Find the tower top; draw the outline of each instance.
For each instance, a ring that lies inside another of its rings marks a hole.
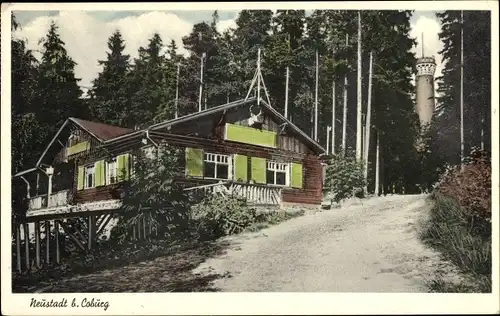
[[[427,75],[428,76],[434,76],[434,74],[436,69],[436,65],[435,58],[432,56],[428,57],[422,57],[418,59],[417,58],[416,66],[417,72],[417,76]]]

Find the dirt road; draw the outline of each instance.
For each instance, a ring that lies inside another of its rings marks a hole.
[[[196,274],[219,274],[228,276],[214,281],[213,286],[222,291],[254,291],[313,292],[317,291],[334,292],[427,292],[425,280],[440,272],[445,273],[448,278],[457,277],[450,264],[441,261],[438,254],[421,243],[417,235],[417,227],[428,211],[426,197],[422,195],[392,196],[374,198],[362,201],[361,205],[353,205],[302,216],[256,233],[244,234],[226,238],[232,244],[227,253],[219,257],[210,259],[192,271]]]

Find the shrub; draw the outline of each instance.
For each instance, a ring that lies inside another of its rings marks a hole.
[[[489,153],[484,151],[473,150],[470,155],[464,160],[465,165],[462,171],[460,166],[453,167],[449,167],[437,185],[437,192],[445,196],[455,199],[459,204],[470,212],[470,216],[483,220],[491,221],[491,159]]]
[[[438,280],[431,285],[432,290],[439,289],[443,291],[459,291],[491,292],[491,271],[492,267],[491,250],[491,164],[489,153],[483,151],[473,150],[468,158],[464,160],[463,170],[460,166],[448,167],[440,180],[435,186],[435,190],[431,196],[434,201],[434,206],[430,213],[430,217],[420,237],[428,244],[440,250],[442,254],[464,272],[468,281],[462,284],[449,286]]]
[[[121,199],[122,205],[119,215],[119,221],[112,234],[122,242],[129,236],[132,229],[139,222],[145,221],[147,226],[151,226],[156,233],[157,238],[175,239],[184,237],[189,232],[190,222],[189,216],[190,204],[189,198],[183,190],[183,186],[174,180],[182,172],[180,160],[182,155],[179,150],[161,143],[154,157],[147,157],[140,151],[134,154],[134,173],[130,180],[125,185]]]
[[[248,207],[245,200],[234,196],[224,196],[217,194],[209,194],[198,204],[192,207],[192,218],[197,224],[197,231],[202,238],[217,238],[222,236],[240,233],[256,221],[256,210]]]
[[[339,154],[337,155],[333,155],[328,164],[326,171],[325,188],[333,194],[333,198],[336,202],[340,202],[341,200],[355,196],[362,197],[365,182],[363,172],[363,164],[358,162],[352,157],[344,157]]]
[[[441,251],[444,256],[452,262],[464,272],[469,274],[476,275],[476,279],[484,279],[484,277],[491,277],[491,223],[487,221],[472,220],[470,211],[460,205],[453,199],[437,193],[432,196],[435,202],[426,226],[421,233],[421,238],[428,244]],[[482,291],[491,291],[491,283],[489,289],[484,287]]]

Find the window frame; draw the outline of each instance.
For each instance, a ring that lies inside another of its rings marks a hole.
[[[267,161],[266,162],[266,185],[273,186],[285,187],[289,187],[291,182],[290,181],[290,174],[291,164],[286,162],[282,162],[270,160],[269,160]],[[278,173],[284,173],[285,175],[285,184],[278,184],[276,175]],[[268,179],[267,174],[268,170],[274,173],[274,183],[268,183]]]
[[[96,165],[95,163],[91,163],[84,166],[84,189],[88,189],[95,188],[96,186],[95,181],[96,169]],[[91,187],[88,183],[88,176],[89,174],[87,170],[90,168],[92,168],[92,183]]]
[[[106,162],[106,166],[105,171],[106,175],[106,185],[112,185],[118,183],[118,164],[117,157],[113,157],[111,160],[107,161]],[[111,174],[110,170],[114,170],[114,177],[115,181],[113,182],[109,181],[111,180]],[[114,167],[115,168],[111,169],[110,166],[113,162],[114,163]]]
[[[203,152],[203,179],[222,180],[233,180],[233,163],[234,159],[233,159],[232,155],[213,153],[208,152]],[[217,170],[217,165],[225,165],[228,167],[227,178],[222,178],[218,177]],[[208,177],[205,175],[206,167],[207,163],[214,163],[214,177]],[[207,159],[207,157],[211,158],[213,159]]]

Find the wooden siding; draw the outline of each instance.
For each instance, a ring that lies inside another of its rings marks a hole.
[[[91,202],[107,200],[116,199],[120,198],[121,189],[119,185],[109,185],[107,186],[103,186],[81,190],[76,191],[74,198],[74,203],[78,204],[79,203]]]
[[[70,128],[71,132],[69,133],[75,135],[79,138],[79,142],[88,141],[90,149],[85,151],[80,152],[72,155],[66,156],[66,148],[76,144],[77,143],[70,143],[69,138],[58,140],[62,143],[56,142],[62,147],[59,151],[55,156],[52,162],[53,165],[63,162],[67,159],[68,160],[76,160],[82,158],[86,158],[90,157],[91,161],[95,155],[101,155],[103,149],[99,149],[100,142],[90,135],[85,131],[75,124],[72,124]],[[53,146],[57,146],[58,144],[53,144]],[[61,143],[65,145],[63,147]]]
[[[308,156],[303,162],[304,173],[303,177],[304,189],[284,189],[282,193],[283,202],[311,204],[321,204],[322,198],[322,189],[323,177],[321,161],[318,157],[312,156]]]
[[[304,176],[302,183],[305,186],[301,189],[284,188],[283,193],[283,202],[299,203],[320,204],[322,197],[322,176],[320,159],[315,155],[311,154],[311,150],[293,135],[278,135],[278,148],[266,148],[259,146],[228,141],[224,141],[224,126],[226,122],[233,121],[238,117],[248,113],[248,109],[224,114],[220,113],[194,124],[193,122],[173,126],[168,133],[151,131],[149,136],[156,142],[165,141],[171,145],[182,149],[189,147],[202,149],[207,152],[232,155],[237,154],[286,162],[294,162],[303,164]],[[77,191],[78,175],[78,166],[109,158],[144,147],[140,137],[122,142],[112,146],[107,146],[105,150],[89,135],[84,133],[83,139],[91,141],[91,150],[85,153],[81,153],[71,156],[74,160],[73,187],[72,194],[74,202],[78,203],[98,201],[116,198],[121,190],[115,186],[107,186]],[[214,180],[194,179],[182,179],[187,183],[205,184],[214,182]],[[279,132],[280,126],[267,117],[265,122],[268,128]],[[171,134],[177,131],[184,134]]]

